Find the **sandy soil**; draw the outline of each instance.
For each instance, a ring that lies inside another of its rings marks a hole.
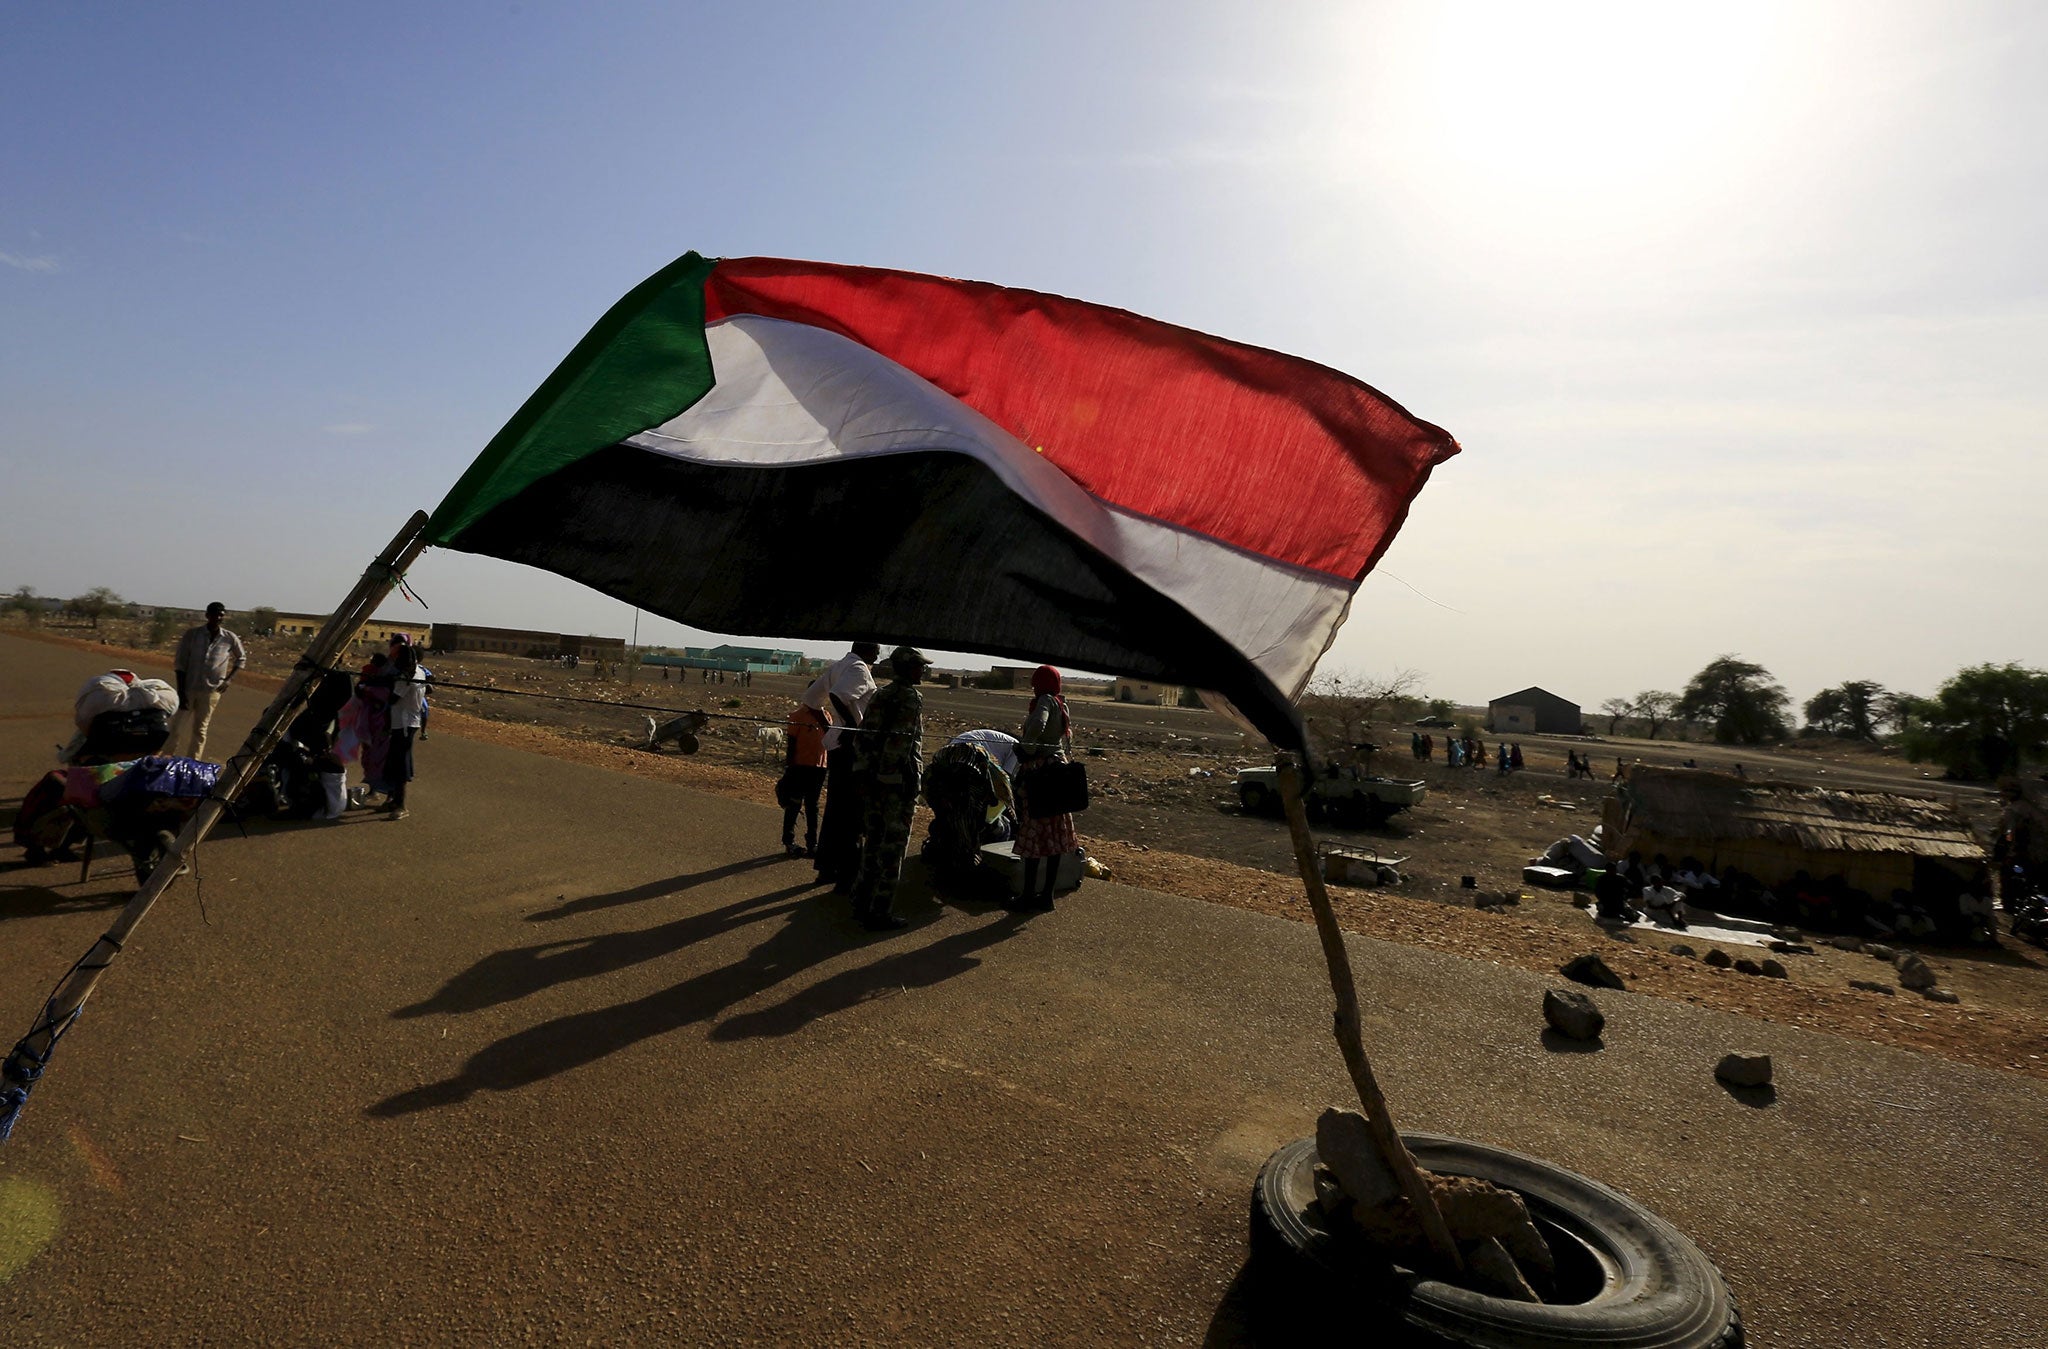
[[[1851,989],[1850,980],[1891,982],[1888,965],[1816,942],[1812,955],[1783,955],[1789,980],[1762,979],[1669,953],[1672,945],[1709,946],[1680,932],[1604,933],[1570,895],[1521,886],[1522,863],[1562,834],[1591,830],[1609,787],[1563,777],[1564,748],[1582,741],[1525,740],[1526,770],[1506,778],[1383,753],[1381,770],[1428,782],[1428,798],[1382,827],[1317,830],[1329,840],[1407,857],[1405,885],[1385,890],[1332,889],[1345,928],[1365,935],[1545,973],[1583,951],[1599,951],[1636,991],[1788,1024],[1932,1052],[1979,1066],[2048,1078],[2048,953],[2012,941],[1988,951],[1922,947],[1958,1006]],[[1121,882],[1308,922],[1287,831],[1279,820],[1245,814],[1235,799],[1234,768],[1270,760],[1223,718],[1196,710],[1131,706],[1073,698],[1077,746],[1087,749],[1096,804],[1082,821],[1084,842]],[[751,686],[643,677],[634,685],[537,661],[466,654],[430,662],[437,679],[504,690],[445,689],[436,696],[432,729],[771,805],[779,762],[754,736],[758,725],[780,723],[805,679],[759,675]],[[1743,760],[1751,772],[1807,781],[1854,778],[1900,790],[1933,791],[1981,814],[1985,798],[1924,782],[1921,769],[1879,752],[1835,745],[1735,751],[1712,746],[1621,741],[1630,758]],[[1015,731],[1026,704],[1021,692],[927,689],[928,739],[984,724]],[[632,706],[703,709],[718,715],[696,756],[641,751],[647,713]],[[168,654],[111,644],[128,634],[110,623],[106,642],[45,628],[42,640],[104,649],[138,664],[163,663]],[[298,647],[252,640],[252,679],[287,669]],[[1407,730],[1381,726],[1377,738],[1406,746]],[[1592,751],[1603,764],[1616,747],[1601,743]]]

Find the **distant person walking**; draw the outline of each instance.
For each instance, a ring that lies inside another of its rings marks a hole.
[[[181,753],[188,758],[203,759],[211,719],[222,694],[247,661],[245,649],[238,636],[224,627],[225,605],[217,601],[207,605],[204,624],[190,629],[181,638],[174,660],[174,681],[179,694],[183,732]],[[181,744],[180,736],[173,734],[170,744]]]
[[[876,693],[866,709],[861,733],[854,737],[852,773],[858,778],[863,810],[858,869],[851,893],[854,916],[872,932],[906,927],[907,921],[893,912],[893,902],[909,840],[922,772],[922,696],[916,687],[932,666],[915,648],[899,647],[888,658],[893,681]]]
[[[880,645],[873,642],[854,643],[849,653],[833,662],[806,689],[800,701],[824,713],[832,725],[825,735],[827,766],[824,813],[813,861],[818,874],[843,892],[851,889],[859,863],[859,842],[863,813],[858,784],[851,770],[853,748],[845,729],[860,726],[869,703],[878,693],[871,666],[880,656]]]
[[[1079,848],[1072,815],[1036,813],[1026,785],[1032,769],[1057,762],[1067,762],[1071,756],[1071,719],[1062,694],[1062,676],[1053,666],[1039,666],[1032,676],[1033,699],[1019,738],[1015,794],[1018,823],[1013,852],[1023,861],[1023,892],[1017,907],[1035,911],[1050,911],[1054,906],[1059,858]]]

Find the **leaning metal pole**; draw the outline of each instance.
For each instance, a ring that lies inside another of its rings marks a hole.
[[[192,814],[177,839],[112,925],[72,968],[49,998],[37,1023],[0,1064],[0,1142],[6,1139],[46,1065],[56,1042],[74,1024],[99,980],[160,896],[173,884],[183,865],[245,788],[281,738],[288,722],[309,695],[309,685],[353,639],[426,544],[427,513],[417,511],[364,573],[294,667],[236,755],[227,763],[214,791]]]
[[[1458,1248],[1419,1167],[1398,1133],[1363,1045],[1361,1019],[1354,975],[1315,852],[1304,805],[1301,781],[1295,756],[1283,753],[1276,758],[1278,784],[1298,864],[1325,957],[1336,1003],[1333,1032],[1364,1110],[1371,1137],[1408,1200],[1425,1235],[1438,1256],[1453,1270],[1463,1268]]]

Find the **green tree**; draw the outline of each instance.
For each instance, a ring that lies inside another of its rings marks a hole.
[[[1688,720],[1711,724],[1715,740],[1720,743],[1757,744],[1786,737],[1791,732],[1786,712],[1791,698],[1764,668],[1728,653],[1713,660],[1690,680],[1679,701],[1678,714]]]
[[[272,606],[259,606],[248,611],[246,617],[249,628],[254,634],[274,634],[278,621],[278,611]]]
[[[1446,698],[1430,698],[1427,703],[1427,712],[1430,717],[1448,720],[1456,709],[1457,705],[1454,701]]]
[[[1864,740],[1875,740],[1887,692],[1882,685],[1870,680],[1853,680],[1836,687],[1822,690],[1806,702],[1804,710],[1808,724],[1829,734]]]
[[[1887,692],[1879,699],[1877,713],[1878,725],[1890,727],[1894,734],[1903,736],[1921,718],[1932,704],[1932,700],[1912,694],[1897,692]]]
[[[99,629],[102,618],[121,611],[126,601],[109,588],[103,586],[94,588],[68,602],[67,607],[73,614],[90,620],[95,631]]]
[[[1935,761],[1960,778],[1995,778],[2017,770],[2027,761],[2048,757],[2048,672],[2010,664],[1966,667],[1943,684],[1933,699],[1925,700],[1908,724],[1904,738],[1908,754],[1917,761]]]
[[[8,607],[21,612],[26,622],[31,626],[38,625],[43,611],[43,606],[33,587],[23,583],[16,588],[8,600]]]
[[[148,640],[151,645],[161,645],[180,633],[182,623],[180,616],[167,608],[158,608],[153,615],[149,629]]]
[[[1635,696],[1630,705],[1631,714],[1647,722],[1649,738],[1654,740],[1676,712],[1680,702],[1680,696],[1673,692],[1658,690],[1644,690]]]

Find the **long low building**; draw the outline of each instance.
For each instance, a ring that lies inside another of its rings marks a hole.
[[[712,648],[686,647],[679,653],[644,654],[642,664],[734,672],[767,673],[794,673],[806,667],[807,661],[802,652],[730,645],[723,645]]]
[[[395,637],[403,635],[410,644],[421,645],[428,643],[431,629],[440,625],[390,618],[380,615],[367,622],[352,643],[353,646],[386,646]],[[329,621],[330,615],[281,613],[277,615],[274,631],[277,636],[310,641]]]
[[[432,651],[443,654],[467,652],[507,654],[538,659],[553,659],[566,656],[597,660],[623,660],[627,643],[623,638],[489,627],[471,624],[433,623],[430,644]]]

